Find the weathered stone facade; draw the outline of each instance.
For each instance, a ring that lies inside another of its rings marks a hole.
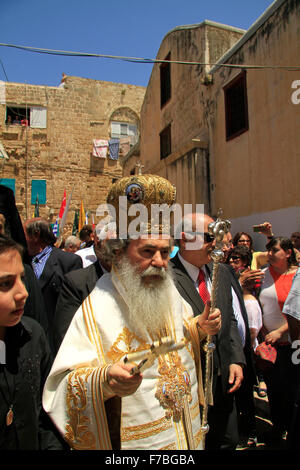
[[[144,172],[156,173],[169,179],[177,187],[177,202],[183,204],[205,203],[209,207],[208,135],[205,128],[204,101],[203,95],[205,88],[203,84],[209,66],[201,65],[188,65],[172,63],[170,67],[171,97],[162,107],[161,102],[161,66],[158,62],[153,68],[141,112],[141,136],[140,149],[141,161],[144,166]],[[244,31],[209,21],[198,24],[178,27],[170,31],[163,40],[156,58],[163,60],[170,54],[170,60],[180,62],[214,63],[221,55],[243,35]],[[160,134],[167,126],[171,126],[171,153],[165,158],[161,159]],[[125,170],[130,168],[130,162],[127,160]]]
[[[289,236],[293,231],[300,230],[300,209],[299,162],[300,134],[298,128],[300,120],[300,73],[299,68],[300,46],[300,3],[296,0],[276,0],[244,34],[241,30],[207,21],[198,25],[181,26],[170,31],[163,39],[156,58],[164,61],[168,56],[171,61],[197,62],[216,65],[184,64],[170,63],[170,96],[162,106],[162,65],[154,64],[141,112],[141,128],[140,159],[145,172],[155,173],[168,178],[177,188],[177,202],[181,204],[205,204],[205,211],[215,216],[221,206],[226,217],[231,219],[233,233],[239,230],[252,231],[252,225],[262,223],[267,220],[272,221],[274,234]],[[238,132],[228,134],[229,121],[234,113],[230,113],[230,106],[236,113],[235,121],[238,125],[241,116],[247,121]],[[168,152],[162,156],[161,137],[166,128],[169,133]],[[257,249],[264,249],[264,236],[253,234]],[[225,107],[226,94],[230,86],[235,98]],[[132,166],[127,158],[125,168],[127,172]],[[233,85],[237,78],[239,84],[235,89]]]
[[[73,189],[72,197],[67,222],[68,231],[73,221],[75,209],[79,209],[82,200],[86,211],[94,215],[99,204],[105,202],[108,189],[113,179],[122,177],[122,170],[120,160],[104,159],[93,156],[93,139],[109,140],[111,136],[111,121],[117,121],[135,125],[140,131],[140,110],[145,92],[144,87],[86,79],[77,77],[66,77],[60,87],[51,87],[12,83],[1,83],[0,122],[0,140],[9,158],[1,167],[1,178],[15,178],[15,192],[16,202],[23,220],[32,217],[35,208],[31,203],[31,181],[45,179],[47,203],[40,206],[40,215],[55,220],[58,214],[64,191],[66,188],[67,199]],[[6,124],[7,109],[25,108],[46,108],[46,124],[45,128]],[[120,147],[120,158],[130,150],[130,145]]]
[[[222,59],[225,63],[238,64],[245,64],[248,122],[248,130],[231,139],[226,139],[226,113],[224,95],[224,88],[241,74],[242,68],[226,68],[218,66],[212,68],[213,84],[207,87],[206,94],[210,118],[207,122],[210,144],[212,195],[214,211],[222,205],[233,222],[233,231],[243,230],[252,232],[252,225],[262,223],[266,220],[272,221],[274,234],[289,236],[293,231],[300,230],[300,188],[299,184],[300,134],[298,127],[300,120],[300,105],[292,102],[293,82],[300,79],[299,61],[300,55],[300,3],[294,0],[279,0],[273,3],[245,35]],[[264,239],[261,235],[253,234],[258,247],[264,249]],[[250,66],[263,66],[257,69]]]

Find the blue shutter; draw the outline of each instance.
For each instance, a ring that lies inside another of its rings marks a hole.
[[[35,205],[37,196],[38,195],[39,204],[46,204],[46,180],[32,180],[31,195],[31,204]]]
[[[13,190],[13,191],[15,195],[15,179],[5,178],[1,178],[0,180],[0,184],[5,186]]]

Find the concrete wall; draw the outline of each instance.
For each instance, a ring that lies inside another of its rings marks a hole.
[[[269,220],[277,224],[277,232],[288,234],[293,230],[300,229],[298,210],[300,198],[299,174],[300,140],[299,124],[300,120],[300,104],[293,104],[291,97],[294,90],[291,87],[293,82],[300,79],[300,71],[276,68],[247,69],[247,86],[249,130],[231,140],[226,141],[225,126],[224,94],[223,89],[241,70],[218,67],[213,72],[213,85],[207,88],[207,95],[210,102],[209,136],[211,164],[212,202],[213,213],[221,206],[227,216],[233,220],[236,227],[240,223],[249,227],[253,224]],[[239,46],[239,42],[235,47],[233,53],[222,58],[226,62],[251,65],[280,66],[299,66],[300,50],[300,3],[293,0],[277,1],[266,17],[258,21],[253,34],[248,34],[247,40]]]
[[[273,233],[277,236],[281,236],[290,237],[291,234],[296,231],[300,231],[300,206],[296,206],[265,212],[261,212],[250,215],[231,219],[232,224],[231,231],[232,235],[233,235],[240,231],[244,231],[250,234],[253,239],[254,247],[256,251],[264,251],[267,240],[264,235],[253,232],[253,225],[255,225],[268,221],[272,223],[272,227]]]

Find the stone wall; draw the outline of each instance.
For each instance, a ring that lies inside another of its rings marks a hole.
[[[85,210],[95,215],[96,207],[105,201],[107,192],[113,180],[122,176],[121,160],[101,159],[93,156],[93,139],[110,139],[110,121],[118,121],[134,124],[140,129],[140,109],[144,98],[145,88],[126,84],[98,81],[76,77],[65,77],[60,87],[51,87],[12,83],[2,83],[0,110],[0,139],[10,159],[0,168],[2,178],[14,178],[16,187],[15,197],[22,219],[32,218],[34,207],[31,203],[31,180],[45,179],[47,183],[46,205],[40,206],[40,216],[56,220],[65,188],[68,197],[73,190],[67,222],[69,229],[73,221],[75,209],[79,209],[82,199]],[[22,107],[29,109],[35,107],[44,107],[47,111],[47,120],[45,128],[24,127],[19,125],[5,125],[7,108]],[[130,149],[125,138],[124,148],[120,147],[120,158]]]
[[[209,185],[207,167],[208,154],[202,159],[203,154],[202,150],[193,152],[196,148],[204,149],[208,148],[208,136],[205,113],[207,106],[205,94],[207,88],[202,84],[210,67],[203,65],[213,63],[244,34],[243,30],[208,21],[197,24],[178,27],[169,32],[163,40],[157,54],[157,59],[165,60],[169,53],[171,61],[182,62],[192,62],[196,64],[171,63],[171,97],[162,107],[160,99],[160,63],[155,64],[150,78],[141,112],[141,140],[140,149],[141,161],[144,166],[144,172],[156,173],[170,178],[172,183],[177,185],[177,202],[182,204],[193,203],[209,203]],[[160,149],[160,134],[167,126],[171,126],[171,154],[161,160]]]
[[[274,220],[274,233],[291,233],[290,229],[278,223],[280,217],[289,223],[291,230],[300,230],[299,202],[300,198],[299,174],[300,142],[299,124],[300,112],[299,64],[300,50],[300,3],[296,0],[276,0],[244,34],[241,30],[211,22],[177,27],[168,33],[163,40],[156,59],[166,59],[169,53],[171,61],[201,62],[193,65],[171,63],[171,97],[162,107],[160,101],[160,64],[154,65],[141,112],[141,131],[140,158],[146,172],[152,172],[168,178],[176,185],[179,203],[203,203],[213,216],[221,206],[226,217],[238,221],[243,230],[252,230],[250,225]],[[233,136],[226,136],[226,125],[225,88],[244,70],[246,77],[246,88],[248,125]],[[171,126],[171,153],[163,159],[160,154],[160,133],[167,126]],[[220,64],[232,64],[228,67]]]
[[[277,1],[253,26],[225,59],[226,63],[262,66],[257,69],[246,68],[246,83],[249,127],[247,131],[230,140],[226,140],[225,129],[226,116],[224,102],[224,87],[231,82],[240,73],[241,69],[218,67],[212,70],[213,85],[207,87],[206,93],[209,104],[209,132],[211,167],[211,177],[213,186],[212,197],[214,211],[221,205],[230,219],[252,217],[249,227],[254,223],[260,223],[273,218],[272,212],[299,206],[300,194],[299,180],[300,136],[298,127],[300,120],[300,104],[292,103],[293,82],[300,79],[300,71],[292,68],[299,66],[300,48],[300,3],[293,0]],[[298,217],[296,230],[300,230],[300,217]],[[284,229],[282,225],[277,233],[281,234]]]

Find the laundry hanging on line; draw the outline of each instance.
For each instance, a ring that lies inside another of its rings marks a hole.
[[[119,139],[112,139],[110,140],[109,141],[109,158],[113,160],[118,160],[119,156],[119,146],[120,142]]]
[[[94,139],[93,142],[93,156],[100,158],[105,158],[107,157],[108,145],[108,141],[103,139]]]

